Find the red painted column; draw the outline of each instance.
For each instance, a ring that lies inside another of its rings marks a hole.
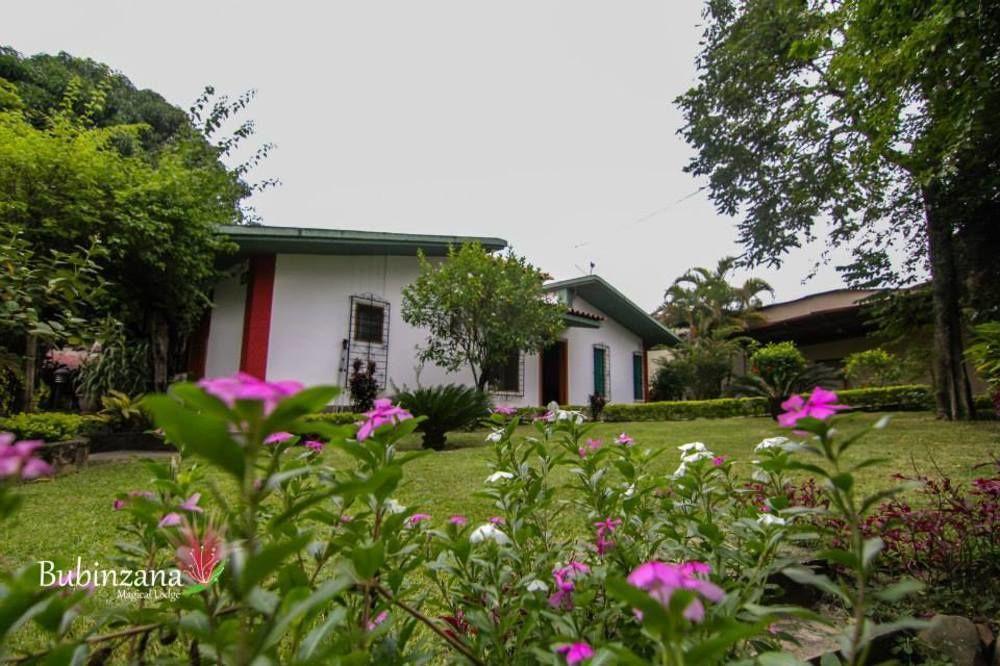
[[[247,295],[244,312],[244,324],[240,365],[241,371],[261,379],[266,379],[266,374],[276,257],[272,255],[253,255],[249,261],[249,277],[247,287]]]
[[[191,335],[188,342],[188,372],[191,379],[202,379],[205,375],[212,311],[210,307],[203,314],[196,329]]]

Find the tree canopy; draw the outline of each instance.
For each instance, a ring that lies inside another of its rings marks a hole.
[[[450,248],[446,259],[437,264],[420,255],[420,274],[416,281],[404,289],[402,315],[406,323],[428,329],[428,336],[420,351],[420,360],[432,362],[450,371],[456,371],[464,366],[470,369],[478,389],[485,391],[514,353],[536,351],[553,342],[563,327],[564,306],[547,298],[543,289],[544,273],[512,252],[495,256],[476,243]]]
[[[246,162],[230,168],[224,162],[243,141],[253,135],[253,122],[245,121],[229,134],[226,124],[246,108],[252,97],[252,91],[232,101],[208,88],[187,114],[149,90],[137,90],[128,79],[103,65],[64,54],[26,58],[9,49],[0,49],[0,235],[19,238],[41,252],[72,253],[98,239],[102,252],[96,260],[102,279],[115,286],[104,291],[100,313],[120,320],[131,338],[148,337],[153,344],[154,384],[163,387],[170,368],[179,369],[187,334],[193,330],[210,301],[211,289],[217,279],[216,258],[233,246],[217,234],[218,225],[253,222],[255,215],[244,203],[250,192],[273,183],[249,184],[247,172],[269,153],[270,145],[261,146]],[[26,343],[3,339],[0,344],[14,350]]]
[[[1000,99],[1000,81],[996,76],[1000,38],[1000,5],[972,0],[850,0],[838,3],[797,0],[708,0],[698,83],[678,100],[687,122],[680,132],[698,150],[687,170],[708,179],[710,197],[722,213],[738,216],[746,263],[779,266],[785,253],[821,236],[829,246],[850,248],[855,259],[842,270],[857,287],[914,281],[928,267],[934,281],[941,387],[939,402],[944,414],[958,417],[970,411],[967,386],[961,371],[960,279],[997,272],[977,248],[996,246],[995,216],[1000,189],[1000,117],[994,112]],[[982,215],[991,212],[993,221],[984,223]]]

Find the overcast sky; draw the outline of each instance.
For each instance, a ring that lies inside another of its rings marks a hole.
[[[268,225],[500,236],[558,279],[580,275],[596,263],[596,271],[648,310],[659,304],[666,285],[691,265],[713,265],[720,256],[737,253],[735,220],[717,215],[696,180],[681,171],[692,152],[675,133],[682,119],[671,101],[692,84],[702,2],[693,0],[504,0],[418,0],[330,2],[89,2],[40,0],[5,6],[1,41],[26,54],[65,51],[101,61],[186,109],[207,83],[232,96],[253,87],[259,94],[248,115],[257,121],[258,139],[279,145],[257,177],[280,177],[283,186],[255,197],[255,205]],[[794,255],[781,271],[756,271],[776,287],[778,301],[842,285],[831,267],[806,284],[800,282],[820,252],[814,248]]]

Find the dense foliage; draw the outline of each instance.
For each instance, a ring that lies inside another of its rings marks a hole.
[[[64,441],[90,435],[107,425],[107,420],[99,416],[54,412],[24,413],[0,419],[0,432],[12,432],[18,439],[29,440],[42,440],[50,442]]]
[[[682,388],[681,396],[699,400],[720,398],[731,377],[734,358],[743,351],[748,341],[738,336],[751,324],[760,318],[756,311],[761,305],[761,294],[774,292],[769,284],[761,279],[751,278],[740,284],[732,284],[729,280],[736,267],[736,259],[725,256],[714,269],[695,267],[678,277],[665,293],[665,301],[653,315],[666,324],[680,331],[682,343],[673,349],[671,359],[659,361],[666,374],[662,380],[676,380]],[[673,394],[660,399],[676,399]]]
[[[592,428],[579,413],[551,407],[526,438],[517,437],[511,409],[492,416],[494,461],[483,492],[496,506],[497,516],[474,528],[463,515],[434,517],[392,499],[412,455],[396,451],[398,440],[417,429],[421,420],[387,401],[378,401],[360,425],[328,426],[306,417],[336,397],[336,387],[305,389],[292,382],[267,383],[240,376],[172,386],[171,393],[145,401],[157,424],[187,458],[206,463],[231,479],[236,496],[212,506],[202,506],[202,470],[149,462],[152,487],[120,494],[111,508],[128,516],[119,567],[171,573],[160,586],[184,594],[133,605],[118,602],[111,613],[85,612],[84,598],[108,584],[98,570],[55,577],[52,585],[40,586],[40,564],[1,575],[0,650],[10,650],[12,633],[27,621],[50,638],[42,656],[75,655],[78,660],[173,658],[226,663],[402,663],[450,656],[473,663],[580,663],[592,660],[679,665],[759,659],[761,663],[787,663],[780,644],[789,618],[823,619],[804,608],[772,605],[770,582],[778,572],[832,595],[855,620],[843,632],[841,656],[828,656],[825,663],[864,664],[871,639],[880,632],[914,624],[905,619],[881,627],[873,617],[873,599],[895,600],[918,587],[911,581],[876,581],[872,576],[885,542],[862,531],[872,507],[895,489],[860,498],[840,458],[860,437],[839,438],[827,419],[840,408],[818,391],[782,416],[801,441],[766,440],[757,446],[754,468],[761,486],[743,493],[733,463],[697,441],[679,447],[679,467],[668,479],[647,472],[653,455],[625,433],[606,443],[588,436]],[[0,453],[0,518],[9,518],[19,501],[6,480],[48,473],[33,456],[37,445],[2,437]],[[847,540],[819,555],[841,569],[834,580],[796,564],[802,554],[791,545],[811,537],[810,515],[843,523]],[[788,475],[799,469],[823,478],[822,500],[805,513],[788,501]],[[335,445],[352,463],[332,468],[323,453]],[[569,471],[559,483],[553,472],[562,466]]]
[[[541,271],[513,253],[495,256],[478,244],[467,244],[457,248],[452,247],[443,263],[432,262],[420,255],[420,274],[416,281],[404,288],[402,315],[407,324],[427,329],[428,336],[418,356],[453,372],[465,367],[470,370],[477,390],[486,390],[499,376],[514,354],[535,352],[553,342],[563,327],[564,306],[547,299],[542,287],[545,276]]]
[[[404,388],[394,396],[394,401],[417,417],[424,417],[416,429],[423,434],[423,446],[428,449],[439,450],[445,448],[447,432],[473,427],[490,415],[491,403],[489,395],[472,387],[453,384],[410,389]]]
[[[818,364],[810,364],[793,342],[787,341],[778,343],[770,343],[759,348],[752,353],[749,359],[750,368],[748,373],[734,381],[731,390],[735,395],[763,397],[768,401],[769,413],[776,417],[782,408],[782,404],[793,394],[804,391],[811,386],[829,386],[834,378],[833,371]]]
[[[868,350],[852,353],[845,358],[844,369],[844,377],[854,386],[860,388],[882,387],[897,384],[903,374],[901,362],[896,356],[881,348],[874,348]]]
[[[64,54],[26,58],[5,47],[0,53],[0,231],[3,239],[19,238],[42,258],[57,252],[68,258],[83,256],[81,248],[89,248],[102,280],[115,286],[100,293],[93,322],[107,318],[120,321],[127,341],[145,341],[149,346],[148,364],[136,354],[134,372],[150,372],[145,381],[163,389],[170,374],[183,370],[186,339],[209,304],[211,288],[217,280],[216,258],[234,247],[216,232],[219,225],[254,221],[253,211],[243,203],[251,192],[274,183],[248,183],[248,172],[272,147],[264,145],[242,164],[230,167],[224,163],[253,132],[253,122],[246,121],[227,136],[222,131],[250,103],[252,92],[235,100],[216,96],[209,87],[188,113],[170,105],[154,92],[136,90],[127,78],[98,63]],[[0,339],[0,346],[22,357],[34,356],[36,341]],[[89,399],[94,402],[112,374],[103,372],[101,380],[88,382]],[[132,392],[132,386],[115,385],[110,388]],[[119,354],[116,364],[128,359]]]
[[[697,60],[698,82],[677,100],[687,121],[681,132],[698,151],[687,170],[708,179],[710,196],[721,213],[740,217],[739,227],[747,263],[778,266],[787,251],[804,246],[821,235],[828,246],[850,248],[856,259],[843,272],[855,284],[883,285],[916,279],[929,267],[934,305],[937,396],[941,415],[957,419],[972,413],[970,392],[962,370],[961,298],[965,287],[980,309],[1000,300],[994,258],[1000,239],[994,220],[1000,203],[1000,128],[994,110],[1000,101],[1000,83],[994,74],[1000,45],[1000,6],[975,0],[904,2],[855,0],[839,3],[790,3],[779,0],[713,0],[706,3],[704,37]]]

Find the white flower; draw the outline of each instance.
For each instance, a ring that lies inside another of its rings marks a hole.
[[[496,430],[490,433],[486,438],[486,442],[495,443],[501,441],[503,434],[503,430]]]
[[[635,483],[625,486],[624,489],[623,495],[625,498],[629,498],[633,496],[635,491]]]
[[[775,526],[783,526],[786,524],[786,520],[782,518],[769,513],[765,513],[758,516],[757,523],[764,527]]]
[[[671,477],[675,479],[679,478],[683,476],[687,473],[687,468],[686,463],[682,462],[679,466],[675,471]]]
[[[548,412],[554,416],[554,420],[559,421],[571,421],[576,424],[581,424],[584,422],[585,418],[581,412],[559,409],[559,404],[553,401],[547,405]]]
[[[384,507],[386,512],[390,514],[396,514],[401,513],[405,511],[405,507],[401,503],[394,499],[391,498],[385,501]]]
[[[707,447],[701,442],[691,442],[677,447],[679,451],[683,454],[687,454],[692,451],[699,452],[707,451]]]
[[[506,545],[511,543],[507,535],[502,531],[492,524],[487,523],[481,525],[474,529],[469,538],[471,543],[480,543],[486,541],[492,541],[500,545]]]
[[[501,480],[508,480],[514,478],[514,475],[511,473],[503,471],[497,471],[492,474],[486,478],[486,482],[491,484]]]
[[[536,579],[532,579],[526,583],[525,587],[527,591],[532,592],[540,592],[547,593],[549,588],[547,584],[540,580]]]
[[[755,446],[754,451],[757,452],[768,449],[777,448],[783,448],[785,444],[791,442],[788,438],[781,436],[774,437],[765,439]]]
[[[707,450],[696,450],[695,452],[682,456],[681,460],[684,463],[693,463],[703,459],[714,458],[714,453]]]
[[[754,469],[751,474],[752,481],[765,482],[769,482],[770,478],[767,473],[762,470],[758,469]]]

